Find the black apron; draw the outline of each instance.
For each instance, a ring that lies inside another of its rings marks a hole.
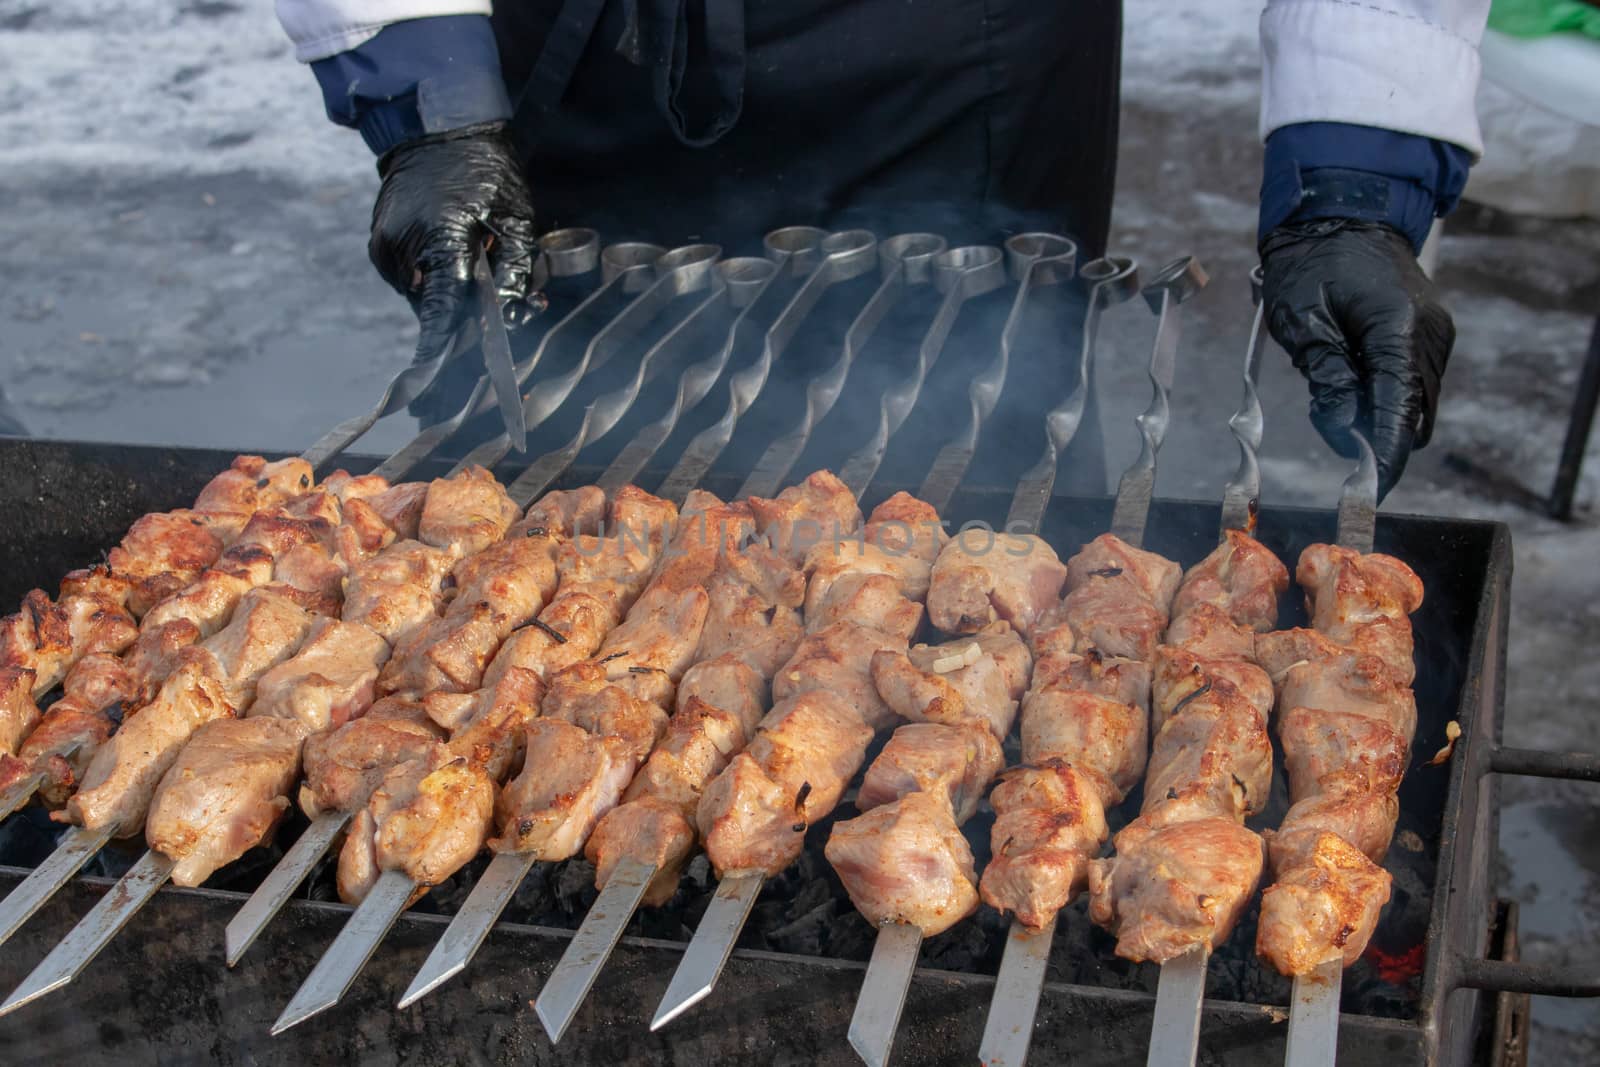
[[[542,226],[591,225],[608,238],[648,239],[669,245],[705,238],[740,253],[754,250],[767,229],[801,223],[833,228],[860,225],[882,235],[913,229],[941,231],[952,243],[993,242],[1026,228],[1069,233],[1092,255],[1104,248],[1115,171],[1120,63],[1121,0],[499,0],[493,18],[505,76],[519,110],[513,125],[526,153]]]
[[[525,155],[540,229],[591,226],[606,240],[647,240],[666,246],[711,240],[731,254],[759,254],[761,235],[779,226],[863,227],[882,237],[906,231],[937,231],[953,245],[1000,242],[1011,233],[1043,229],[1077,238],[1084,260],[1103,252],[1115,173],[1122,0],[497,0],[492,18],[508,88],[518,107],[511,127]],[[1035,365],[1015,364],[1000,408],[987,424],[974,478],[989,484],[1012,480],[1039,455],[1045,411],[1068,391],[1066,367],[1078,350],[1070,313]],[[1105,489],[1102,436],[1093,398],[1061,470],[1057,492],[1098,493]],[[417,415],[434,422],[458,409],[472,378],[465,367],[456,388],[436,390]]]

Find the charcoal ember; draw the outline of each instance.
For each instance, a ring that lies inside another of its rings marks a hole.
[[[487,866],[490,857],[480,854],[452,876],[431,889],[427,895],[415,906],[419,909],[441,914],[453,914],[458,911]]]
[[[976,922],[963,922],[925,942],[920,953],[920,965],[944,970],[970,972],[980,970],[988,960],[991,933]]]
[[[763,940],[770,949],[782,952],[816,956],[824,954],[824,946],[829,942],[829,935],[835,924],[836,905],[834,901],[824,898],[814,907],[801,913],[792,921],[767,931]]]
[[[559,865],[554,884],[554,895],[557,908],[574,922],[560,924],[575,927],[582,919],[599,893],[594,887],[596,872],[594,866],[586,860],[575,858]]]
[[[846,902],[846,910],[838,915],[831,929],[826,949],[822,954],[830,957],[862,961],[869,960],[878,931],[876,927]]]

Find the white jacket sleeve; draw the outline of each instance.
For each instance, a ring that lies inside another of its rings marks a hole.
[[[1451,142],[1481,156],[1482,144],[1474,104],[1480,73],[1479,48],[1491,0],[1268,0],[1260,21],[1264,59],[1261,131],[1263,138],[1282,126],[1305,122],[1334,121],[1383,128]]]
[[[277,17],[294,45],[297,60],[309,63],[356,47],[372,37],[388,24],[413,19],[437,16],[467,14],[490,15],[492,0],[276,0]]]

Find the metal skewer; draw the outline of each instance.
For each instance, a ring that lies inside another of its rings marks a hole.
[[[18,780],[10,788],[0,795],[0,820],[4,819],[25,805],[45,780],[45,775],[41,772],[34,772]]]
[[[773,442],[735,496],[740,497],[774,495],[803,451],[813,428],[828,412],[839,395],[854,359],[876,328],[908,287],[931,281],[933,260],[945,249],[943,240],[931,234],[904,234],[889,239],[876,248],[883,281],[847,330],[840,358],[806,386],[807,408],[795,430]],[[628,860],[617,866],[535,1002],[535,1008],[553,1042],[559,1042],[638,907],[646,887],[657,872],[657,867]],[[616,885],[626,866],[627,872],[621,885]]]
[[[1146,522],[1154,490],[1157,458],[1169,423],[1170,392],[1175,378],[1179,307],[1208,281],[1194,257],[1183,257],[1163,267],[1141,292],[1159,319],[1149,367],[1153,395],[1147,410],[1135,419],[1141,436],[1141,452],[1120,479],[1113,515],[1112,533],[1134,547],[1142,547]],[[1035,931],[1024,930],[1014,921],[1005,949],[994,995],[980,1047],[980,1057],[986,1064],[1015,1066],[1025,1062],[1055,927],[1054,920]],[[1103,273],[1091,264],[1082,273],[1086,280]],[[1097,301],[1091,296],[1088,315],[1095,316]],[[1030,487],[1030,499],[1041,501],[1038,490]],[[1087,383],[1087,371],[1080,371],[1080,384]],[[1125,280],[1118,293],[1129,296]],[[1048,502],[1049,490],[1046,486],[1041,500]],[[1038,518],[1044,510],[1036,504]]]
[[[430,388],[442,370],[469,348],[481,341],[483,321],[468,321],[442,353],[429,360],[407,366],[390,381],[377,404],[370,411],[340,422],[301,455],[318,473],[384,417],[401,411]],[[535,262],[530,288],[541,289],[550,278],[550,260],[541,241],[541,254]],[[559,255],[572,235],[581,231],[555,231],[550,246]],[[509,347],[496,353],[495,359],[509,363]],[[488,304],[495,305],[491,277],[488,296]],[[490,378],[491,364],[486,358],[484,379]],[[504,376],[502,366],[495,369],[496,375]],[[468,402],[468,407],[477,406],[475,399]]]
[[[936,456],[916,496],[942,515],[966,474],[976,452],[983,423],[991,415],[1004,388],[1012,352],[1028,302],[1041,287],[1059,284],[1073,279],[1078,246],[1068,238],[1046,233],[1027,233],[1009,237],[1004,246],[1009,275],[1019,286],[1001,333],[996,358],[969,386],[969,412],[967,424]]]
[[[0,944],[4,944],[49,898],[108,843],[113,834],[109,827],[91,831],[75,827],[62,837],[55,850],[19,884],[0,904]]]
[[[839,477],[858,499],[865,493],[887,452],[889,441],[913,410],[927,376],[937,362],[965,303],[1005,285],[1006,273],[1002,251],[992,246],[965,246],[945,251],[933,258],[932,271],[934,286],[944,297],[918,349],[917,363],[911,376],[884,393],[880,405],[878,425],[874,436],[841,466]]]
[[[1332,1067],[1336,1060],[1344,959],[1337,955],[1319,964],[1311,974],[1294,977],[1285,1062],[1290,1067]],[[1344,482],[1338,507],[1337,544],[1364,554],[1374,550],[1379,478],[1375,456],[1369,442],[1361,432],[1351,430],[1359,451],[1358,465]]]
[[[819,287],[806,305],[799,302],[818,275],[823,275],[822,288],[835,283],[827,279],[851,269],[854,262],[870,254],[874,239],[868,234],[856,233],[826,236],[810,228],[797,227],[773,232],[765,241],[769,253],[768,270],[757,270],[747,263],[736,270],[746,282],[744,307],[729,328],[726,342],[712,360],[724,368],[750,307],[785,262],[806,258],[809,252],[831,241],[834,250],[823,260],[769,331],[759,368],[762,372],[758,381],[745,383],[751,391],[740,393],[735,373],[735,399],[751,404],[765,381],[766,371],[822,291]],[[402,1009],[431,992],[466,967],[528,873],[539,859],[536,854],[508,852],[495,855],[399,1002]],[[591,909],[591,914],[619,916],[613,928],[590,930],[584,938],[613,945],[637,906],[637,899],[623,914],[618,908]],[[703,379],[706,371],[699,363],[685,370],[673,407],[666,415],[675,420],[692,376]],[[571,1011],[575,1012],[604,959],[601,955],[580,991],[574,996]],[[664,434],[651,426],[640,434],[648,433],[656,448],[670,436],[670,426]],[[627,465],[640,469],[653,456],[653,451],[626,458]],[[703,398],[714,382],[694,386]],[[683,487],[679,499],[693,486]],[[793,314],[799,315],[785,322],[784,316]],[[708,470],[715,452],[705,464]],[[641,884],[648,884],[652,871]],[[609,469],[606,477],[615,477]],[[665,489],[661,495],[671,498]],[[558,1029],[565,1031],[565,1022]]]
[[[944,239],[934,234],[915,233],[892,236],[877,247],[882,282],[846,331],[840,355],[833,365],[808,383],[805,394],[805,409],[796,428],[770,443],[737,496],[774,496],[805,449],[814,428],[830,412],[841,393],[855,359],[880,324],[908,288],[932,281],[932,261],[947,248]]]
[[[1029,301],[1043,287],[1072,279],[1077,246],[1066,238],[1049,234],[1024,234],[1009,239],[1005,247],[1008,273],[1019,285],[1001,335],[997,356],[969,388],[970,414],[966,426],[939,452],[918,495],[940,513],[946,508],[974,456],[982,424],[997,403],[1005,381],[1012,346]],[[880,926],[848,1032],[851,1045],[866,1063],[878,1067],[887,1063],[924,938],[918,926],[895,923]]]
[[[963,304],[973,297],[993,290],[1006,282],[1000,250],[987,246],[967,246],[938,253],[930,264],[933,283],[945,296],[920,345],[917,364],[911,377],[883,394],[878,427],[873,437],[842,466],[840,478],[859,500],[875,476],[893,433],[902,425],[914,404],[928,371],[935,365]],[[650,1027],[654,1032],[706,997],[714,987],[766,879],[761,872],[731,872],[724,875],[670,983]]]
[[[783,355],[801,325],[829,288],[867,273],[875,262],[876,239],[864,229],[825,234],[814,247],[808,245],[779,263],[793,262],[797,268],[808,265],[820,254],[820,259],[766,333],[761,356],[752,364],[729,377],[729,404],[722,417],[692,440],[656,492],[658,497],[680,504],[690,490],[699,483],[731,440],[739,419],[755,401],[766,384],[773,364]],[[809,240],[817,232],[808,228],[793,228],[769,235],[766,244],[769,254],[783,251],[802,240]]]

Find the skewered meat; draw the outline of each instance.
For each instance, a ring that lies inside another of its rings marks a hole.
[[[1310,973],[1326,959],[1340,958],[1348,968],[1364,951],[1381,912],[1390,897],[1391,876],[1358,849],[1334,833],[1320,832],[1310,837],[1294,853],[1274,855],[1275,884],[1263,891],[1256,950],[1282,973],[1293,975]]]
[[[417,897],[455,872],[480,850],[490,834],[494,803],[494,784],[485,772],[464,758],[452,758],[434,749],[431,758],[415,759],[392,767],[352,823],[339,857],[337,881],[340,898],[350,904],[360,903],[382,871],[401,870],[418,886]]]
[[[975,813],[989,784],[1004,766],[1004,755],[993,733],[981,726],[956,725],[940,722],[914,722],[898,728],[865,774],[855,803],[862,812],[891,802],[911,792],[942,792],[948,797],[956,824],[963,823]]]
[[[269,548],[258,545],[238,545],[228,551],[223,559],[200,574],[193,583],[167,597],[146,612],[142,621],[142,633],[177,620],[186,620],[195,624],[202,638],[211,636],[226,624],[245,593],[269,583],[273,576],[275,560]]]
[[[827,692],[847,707],[857,720],[874,730],[894,723],[896,716],[879,692],[872,678],[873,656],[880,651],[904,652],[905,638],[844,620],[807,636],[789,661],[774,678],[772,689],[773,700],[781,702],[819,691]]]
[[[696,585],[680,592],[651,585],[630,610],[625,620],[610,633],[596,654],[596,663],[603,666],[606,679],[633,697],[663,707],[671,706],[677,683],[694,660],[708,611],[708,595]]]
[[[736,553],[723,554],[704,586],[708,595],[708,613],[698,654],[701,659],[713,659],[727,653],[737,653],[764,678],[770,678],[794,653],[805,631],[800,612],[806,589],[805,577],[764,544],[756,542]]]
[[[775,498],[750,497],[747,502],[754,517],[758,531],[774,551],[795,567],[801,567],[810,551],[816,546],[845,540],[862,528],[862,516],[858,504],[848,487],[829,471],[821,470],[810,475],[800,484],[784,490]]]
[[[983,901],[1003,913],[1011,911],[1022,924],[1037,928],[1046,924],[1077,895],[1086,882],[1088,864],[1108,834],[1102,798],[1112,792],[1108,782],[1093,772],[1057,759],[1040,765],[1026,766],[1005,773],[988,798],[997,816],[992,832],[993,857],[982,873],[980,888]]]
[[[342,618],[347,622],[365,625],[394,645],[437,616],[440,584],[455,561],[450,554],[415,541],[398,541],[373,557],[354,566],[346,581]]]
[[[588,730],[557,718],[536,718],[527,725],[525,770],[504,789],[497,807],[501,834],[489,843],[497,851],[528,852],[551,862],[576,855],[602,815],[616,806],[638,764],[635,751],[620,737]]]
[[[1027,687],[1032,660],[1026,646],[1005,622],[997,622],[972,638],[939,645],[916,645],[907,652],[884,650],[873,653],[872,677],[879,694],[890,709],[900,717],[915,722],[967,723],[990,730],[996,738],[1004,738],[1010,731],[1019,699]]]
[[[873,732],[847,702],[828,689],[816,689],[779,702],[762,721],[756,737],[707,788],[697,808],[696,820],[707,854],[720,878],[727,871],[759,870],[771,876],[787,867],[800,853],[807,825],[831,812],[861,762]]]
[[[410,760],[426,758],[426,754],[437,749],[444,756],[443,732],[428,719],[419,702],[398,698],[387,698],[375,704],[366,715],[328,733],[311,736],[304,745],[304,782],[298,795],[301,808],[311,819],[332,811],[355,811],[363,807],[389,769]]]
[[[1220,546],[1184,575],[1172,601],[1175,616],[1166,644],[1154,649],[1151,700],[1156,735],[1150,754],[1141,815],[1115,836],[1115,855],[1089,864],[1090,917],[1117,935],[1117,954],[1131,960],[1165,962],[1199,946],[1209,950],[1226,940],[1254,892],[1266,857],[1263,841],[1242,822],[1266,806],[1274,761],[1266,723],[1275,698],[1270,677],[1252,661],[1256,651],[1255,633],[1275,624],[1277,600],[1287,585],[1287,569],[1247,533],[1228,530]],[[1100,569],[1084,572],[1087,580],[1134,581],[1163,593],[1173,573],[1165,567],[1139,569],[1144,561],[1129,556],[1126,562],[1097,561]]]
[[[431,717],[438,721],[438,702],[462,701],[465,708],[458,709],[448,745],[452,753],[468,759],[499,783],[522,761],[526,726],[538,715],[545,690],[544,681],[534,672],[512,668],[494,683],[466,697],[447,694],[430,694],[423,699]]]
[[[975,633],[997,620],[1006,620],[1025,639],[1030,639],[1046,610],[1055,605],[1068,571],[1049,544],[1032,535],[994,534],[990,537],[969,533],[956,537],[943,547],[933,567],[927,601],[930,622],[940,630],[953,634]]]
[[[556,592],[558,575],[554,557],[558,542],[549,536],[525,536],[504,540],[460,561],[451,571],[454,587],[454,596],[446,613],[468,610],[476,603],[487,602],[499,613],[517,621],[515,625],[520,626],[537,614]]]
[[[200,663],[213,677],[224,684],[224,691],[235,709],[242,711],[254,702],[258,680],[271,668],[292,656],[309,634],[314,617],[294,600],[273,587],[265,587],[246,594],[227,626],[189,652],[180,653],[180,662],[185,659]]]
[[[263,674],[258,684],[256,701],[249,714],[296,720],[310,730],[323,731],[360,716],[373,701],[378,673],[389,657],[389,647],[382,637],[364,626],[321,617],[313,625],[297,654]]]
[[[146,835],[149,846],[178,861],[170,877],[179,886],[198,886],[216,870],[267,840],[289,807],[288,794],[299,771],[301,748],[308,729],[296,720],[269,718],[217,719],[198,728],[156,790],[150,806]]]
[[[66,595],[59,601],[52,601],[42,590],[33,590],[26,596],[19,611],[0,620],[0,665],[26,667],[34,671],[33,695],[40,698],[60,683],[73,665],[85,655],[100,652],[120,653],[136,639],[138,630],[132,616],[122,607],[120,595],[101,592],[80,592]]]
[[[629,772],[643,762],[665,730],[668,713],[652,701],[634,696],[628,689],[613,682],[608,675],[607,666],[597,661],[588,661],[566,669],[551,682],[541,710],[544,716],[574,724],[588,732],[616,739],[633,764]],[[626,786],[625,779],[618,790]]]
[[[147,514],[135,522],[118,546],[107,553],[107,562],[113,572],[133,583],[129,596],[130,608],[139,615],[166,596],[186,586],[205,569],[216,562],[224,549],[224,539],[199,512],[180,509],[171,512]]]
[[[248,517],[256,511],[279,504],[311,488],[314,473],[309,463],[297,456],[270,462],[259,456],[242,455],[235,458],[229,469],[216,476],[201,490],[194,504],[194,511],[214,515],[230,515]]]
[[[570,490],[558,490],[549,492],[529,506],[523,516],[508,532],[507,537],[526,536],[529,531],[543,530],[546,536],[567,540],[579,534],[598,534],[605,518],[607,504],[605,494],[598,486],[589,485]]]
[[[510,526],[519,516],[519,510],[491,473],[481,467],[473,466],[452,477],[437,479],[430,484],[419,521],[417,538],[426,544],[449,551],[459,558],[474,555],[502,538]]]
[[[156,786],[197,729],[207,722],[236,714],[224,683],[207,669],[207,664],[196,659],[181,666],[166,680],[155,700],[130,719],[99,747],[83,775],[82,786],[52,818],[94,829],[112,826],[117,836],[130,836],[140,829]]]
[[[921,624],[924,609],[920,603],[907,599],[893,576],[857,572],[837,578],[830,587],[830,596],[807,611],[805,618],[805,632],[814,635],[842,623],[853,623],[893,636],[901,645],[910,640]]]
[[[873,924],[904,923],[918,926],[926,937],[941,933],[977,910],[976,873],[972,853],[954,818],[947,793],[917,791],[834,827],[824,853],[840,876],[854,905]]]
[[[1090,918],[1117,934],[1117,954],[1129,959],[1166,962],[1198,944],[1216,946],[1226,940],[1254,892],[1265,860],[1261,838],[1228,815],[1190,818],[1188,812],[1173,813],[1184,821],[1168,823],[1161,816],[1168,809],[1159,809],[1155,815],[1143,815],[1119,832],[1115,839],[1117,859],[1090,864]]]
[[[1302,552],[1295,578],[1305,588],[1316,634],[1299,631],[1260,639],[1264,665],[1281,681],[1279,726],[1294,806],[1268,844],[1276,882],[1263,893],[1256,950],[1285,975],[1303,975],[1330,959],[1341,959],[1346,967],[1366,949],[1390,890],[1390,875],[1377,865],[1393,831],[1398,786],[1405,769],[1417,710],[1407,687],[1414,674],[1409,614],[1420,606],[1424,590],[1413,571],[1390,556],[1357,553],[1337,546],[1313,545]]]
[[[378,681],[378,692],[382,694],[439,692],[470,693],[479,688],[489,662],[498,650],[501,640],[511,629],[511,620],[499,613],[488,602],[478,601],[469,607],[432,620],[414,630],[397,644]]]
[[[62,698],[52,705],[18,748],[15,756],[0,756],[0,791],[36,771],[45,777],[35,794],[47,807],[60,808],[75,789],[96,750],[112,732],[117,721],[109,714],[131,700],[137,689],[130,668],[113,655],[97,654],[84,657],[66,677]]]
[[[25,667],[7,666],[0,669],[0,755],[11,756],[15,755],[28,735],[40,721],[41,715],[33,695],[35,672]]]
[[[1086,545],[1063,567],[1065,598],[1040,613],[1032,638],[1036,657],[1032,680],[1021,707],[1022,769],[1005,777],[990,795],[997,818],[991,833],[992,858],[979,887],[984,901],[1031,927],[1044,926],[1082,890],[1107,831],[1105,808],[1119,802],[1144,774],[1149,748],[1151,663],[1182,574],[1177,565],[1107,533]]]

